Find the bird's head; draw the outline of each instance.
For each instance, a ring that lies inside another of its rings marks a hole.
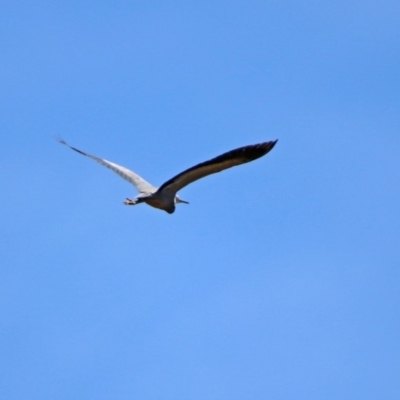
[[[175,197],[175,202],[176,204],[181,203],[188,204],[190,203],[182,199],[177,195]]]

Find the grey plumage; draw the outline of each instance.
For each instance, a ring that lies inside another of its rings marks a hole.
[[[197,180],[214,173],[255,160],[267,154],[276,144],[277,140],[246,146],[232,150],[212,159],[194,166],[182,172],[165,182],[158,188],[153,186],[132,171],[122,166],[82,151],[70,145],[62,139],[58,139],[59,142],[69,147],[73,150],[81,154],[90,158],[115,172],[123,178],[134,185],[139,193],[135,200],[127,199],[123,204],[130,205],[135,205],[144,202],[152,206],[163,210],[172,214],[175,210],[175,204],[180,203],[189,203],[179,198],[177,193],[180,189]]]

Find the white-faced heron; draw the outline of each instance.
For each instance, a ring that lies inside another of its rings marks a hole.
[[[267,154],[276,144],[277,140],[246,146],[232,150],[212,159],[194,166],[180,173],[164,183],[158,188],[153,186],[132,171],[122,166],[82,151],[76,148],[71,146],[62,139],[57,139],[60,143],[69,147],[73,150],[92,159],[115,172],[120,176],[135,186],[139,194],[134,200],[127,198],[124,202],[125,205],[134,205],[142,203],[146,203],[151,206],[165,211],[171,214],[175,211],[175,205],[178,203],[189,203],[180,198],[177,193],[180,189],[197,180],[214,173],[255,160]]]

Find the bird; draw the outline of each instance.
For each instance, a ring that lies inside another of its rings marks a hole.
[[[136,188],[139,193],[135,199],[126,198],[123,204],[131,206],[143,203],[145,203],[155,208],[163,210],[170,214],[174,213],[177,203],[189,204],[189,202],[182,199],[178,196],[177,192],[194,181],[235,166],[250,162],[262,157],[272,150],[276,144],[278,140],[259,143],[242,147],[229,151],[207,161],[198,164],[176,175],[157,188],[149,183],[132,171],[125,167],[112,162],[90,154],[70,145],[61,138],[56,138],[58,142],[68,147],[76,152],[89,158],[110,169],[129,182]]]

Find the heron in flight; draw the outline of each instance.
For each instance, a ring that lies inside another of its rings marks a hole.
[[[153,186],[142,178],[132,171],[122,166],[82,151],[70,145],[59,137],[57,140],[62,144],[110,169],[135,186],[139,194],[134,200],[127,198],[124,202],[125,205],[136,205],[141,203],[145,203],[151,206],[165,211],[171,214],[175,211],[175,205],[181,203],[190,204],[181,198],[177,195],[178,191],[193,182],[214,173],[255,160],[267,154],[276,144],[277,140],[242,147],[232,150],[212,159],[196,165],[182,172],[165,182],[158,188]]]

